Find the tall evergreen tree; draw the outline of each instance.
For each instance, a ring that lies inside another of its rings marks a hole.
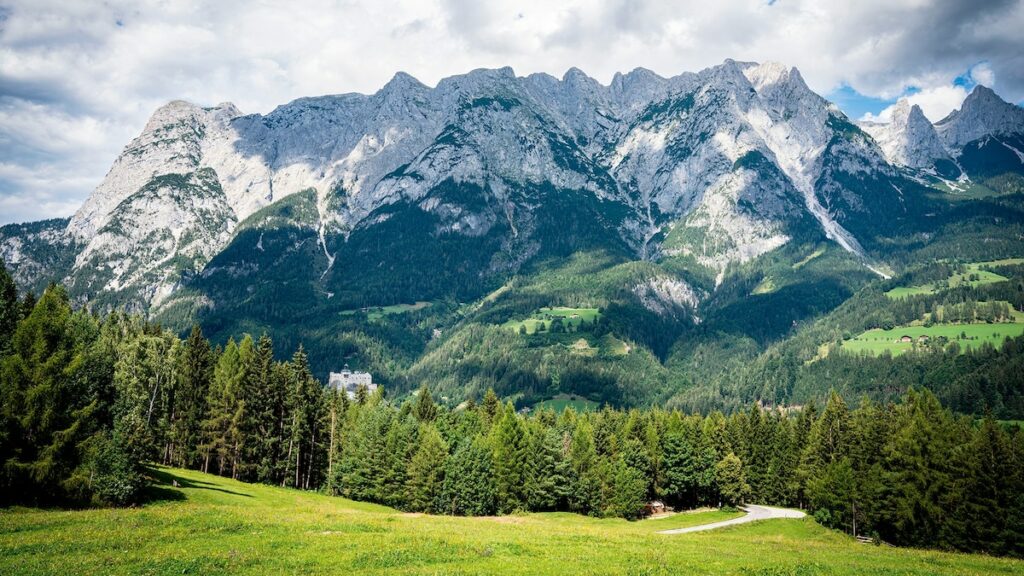
[[[440,512],[456,515],[480,516],[496,514],[497,510],[497,499],[493,473],[492,457],[490,447],[485,437],[478,436],[465,439],[449,460],[443,486]]]
[[[202,423],[207,411],[207,395],[213,373],[214,357],[210,344],[203,335],[200,327],[195,324],[179,355],[176,370],[174,404],[172,409],[169,439],[168,461],[173,465],[187,467],[195,466],[201,459],[200,447],[203,441]]]
[[[237,449],[241,441],[241,421],[244,413],[241,388],[244,375],[243,358],[237,343],[231,337],[217,360],[207,398],[208,413],[203,423],[203,430],[206,440],[202,447],[204,458],[203,471],[210,471],[210,464],[214,463],[219,474],[229,473],[237,462]]]
[[[21,316],[21,310],[16,287],[14,281],[8,273],[2,259],[0,259],[0,358],[7,354],[11,347],[11,341]]]
[[[525,508],[527,494],[525,489],[527,478],[526,471],[528,443],[523,425],[510,404],[504,410],[504,414],[491,431],[491,439],[495,480],[499,510],[506,513]]]
[[[51,286],[15,331],[10,348],[11,354],[0,361],[0,427],[3,431],[0,455],[3,459],[2,488],[0,498],[6,501],[25,494],[39,503],[87,498],[90,490],[87,457],[82,444],[97,430],[94,416],[99,402],[88,393],[88,385],[81,373],[85,343],[75,337],[82,333],[73,326],[77,322],[91,322],[90,317],[73,314],[66,293],[61,287]]]
[[[444,484],[448,452],[448,447],[434,426],[425,423],[419,434],[418,448],[410,463],[406,485],[406,503],[409,510],[417,512],[436,512],[442,509],[442,491]]]
[[[434,420],[437,415],[437,407],[433,400],[428,386],[425,385],[420,388],[415,401],[413,409],[413,413],[419,422],[429,422]]]

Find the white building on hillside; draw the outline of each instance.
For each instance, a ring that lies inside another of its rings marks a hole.
[[[360,385],[366,386],[367,392],[371,393],[375,391],[378,386],[372,382],[372,376],[370,373],[350,370],[348,365],[346,364],[340,373],[331,372],[329,378],[329,385],[336,389],[343,390],[350,399],[354,399],[357,390]]]

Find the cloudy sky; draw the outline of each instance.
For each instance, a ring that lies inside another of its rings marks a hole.
[[[229,100],[245,112],[264,112],[299,96],[349,92],[374,92],[400,69],[432,86],[443,77],[482,67],[512,66],[519,75],[543,71],[559,76],[574,65],[606,84],[615,72],[645,67],[667,76],[712,66],[729,57],[739,60],[775,60],[798,67],[812,88],[831,99],[854,118],[885,117],[885,111],[899,96],[909,96],[934,121],[956,108],[976,82],[992,86],[1006,101],[1021,102],[1024,97],[1024,0],[862,0],[855,2],[796,0],[531,0],[504,3],[478,0],[314,0],[310,1],[174,0],[0,0],[0,223],[70,215],[101,179],[123,146],[139,132],[156,106],[180,97],[206,106]]]

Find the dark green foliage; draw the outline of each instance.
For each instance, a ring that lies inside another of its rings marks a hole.
[[[286,363],[275,361],[270,337],[231,339],[223,349],[212,350],[198,328],[184,342],[163,329],[119,313],[100,319],[70,309],[65,292],[56,286],[47,291],[15,331],[10,354],[1,361],[4,502],[132,504],[145,492],[147,460],[163,460],[245,479],[328,492],[417,512],[480,515],[530,510],[567,510],[598,516],[639,517],[650,498],[663,498],[677,508],[749,502],[804,507],[825,525],[856,534],[873,534],[890,543],[1021,556],[1024,451],[1019,430],[1011,432],[991,419],[955,418],[931,392],[911,390],[900,404],[879,404],[864,398],[855,411],[834,391],[821,413],[810,403],[797,413],[753,407],[726,416],[717,411],[705,417],[660,409],[588,412],[538,410],[525,417],[489,389],[481,400],[456,409],[435,401],[427,387],[400,402],[387,400],[381,389],[354,402],[338,391],[326,389],[312,376],[302,347]]]
[[[406,507],[412,511],[436,513],[445,511],[442,491],[445,484],[445,471],[447,463],[448,447],[434,426],[424,424],[419,434],[419,446],[409,463],[405,500]]]
[[[102,504],[120,506],[131,504],[138,501],[147,483],[141,461],[133,454],[127,443],[132,441],[132,432],[126,429],[127,425],[122,421],[112,434],[103,434],[95,439],[94,454],[92,461],[92,481],[95,501]]]
[[[445,477],[439,513],[456,515],[481,516],[492,515],[497,512],[497,499],[494,481],[492,456],[490,447],[483,435],[473,438],[465,438],[449,459]]]
[[[7,354],[11,345],[11,340],[14,334],[21,316],[20,304],[18,300],[17,289],[2,260],[0,260],[0,357]]]
[[[197,447],[201,444],[202,432],[202,421],[207,411],[206,396],[212,376],[215,357],[209,343],[203,336],[201,329],[197,324],[192,330],[179,356],[173,396],[171,403],[169,439],[167,454],[167,461],[173,465],[189,467],[196,466],[202,456]]]
[[[437,408],[432,398],[428,387],[424,386],[419,389],[413,409],[413,413],[418,420],[422,422],[426,422],[433,421],[437,415]]]
[[[103,409],[113,387],[109,373],[97,366],[98,356],[89,352],[99,336],[99,325],[89,314],[72,312],[65,290],[55,286],[47,289],[31,311],[16,327],[8,354],[0,362],[0,459],[3,467],[0,479],[0,497],[6,503],[19,501],[35,503],[88,502],[96,493],[97,486],[92,483],[93,460],[104,452],[100,440],[114,425]],[[135,496],[133,492],[117,502],[124,502]]]

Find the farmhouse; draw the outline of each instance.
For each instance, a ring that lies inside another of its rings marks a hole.
[[[372,382],[372,376],[369,372],[351,371],[347,363],[340,373],[331,372],[329,378],[329,385],[334,388],[344,391],[350,399],[354,399],[359,386],[365,386],[368,392],[376,391],[377,385]]]
[[[909,343],[913,342],[913,338],[908,335],[904,335],[900,337],[899,342],[905,343]]]

